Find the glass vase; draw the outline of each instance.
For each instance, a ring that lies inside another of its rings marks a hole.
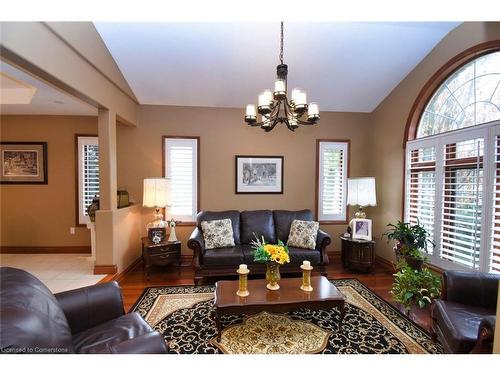
[[[266,286],[269,290],[278,290],[280,287],[278,283],[280,279],[279,264],[275,262],[270,262],[266,263],[266,279],[268,283]]]

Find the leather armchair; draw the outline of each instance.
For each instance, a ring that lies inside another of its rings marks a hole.
[[[434,301],[431,310],[432,325],[431,329],[434,337],[439,339],[447,353],[491,353],[494,333],[498,287],[500,276],[486,273],[453,271],[444,271],[443,276],[443,289],[442,298]]]
[[[53,295],[48,288],[35,277],[27,272],[16,268],[2,267],[0,271],[0,314],[1,318],[0,333],[0,352],[7,353],[167,353],[167,347],[163,337],[152,329],[137,313],[125,314],[120,288],[116,282],[95,285]]]

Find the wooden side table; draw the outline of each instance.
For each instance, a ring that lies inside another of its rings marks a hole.
[[[375,252],[374,246],[376,242],[348,238],[341,236],[341,258],[343,267],[349,269],[357,271],[368,272],[372,271],[374,266]]]
[[[164,266],[172,264],[180,266],[181,246],[181,241],[170,242],[166,240],[156,244],[147,237],[142,237],[142,254],[145,272],[148,280],[149,279],[150,269],[150,265],[159,265]]]

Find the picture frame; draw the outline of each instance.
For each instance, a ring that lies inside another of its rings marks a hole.
[[[372,220],[368,219],[352,219],[350,224],[352,231],[352,239],[358,239],[362,240],[371,241],[372,239]]]
[[[165,241],[166,237],[166,228],[164,227],[151,227],[153,228],[148,228],[148,237],[152,242],[156,244]]]
[[[48,164],[47,155],[47,142],[0,142],[0,184],[48,184],[48,173],[47,169]]]
[[[235,194],[283,194],[284,156],[261,156],[235,155]]]

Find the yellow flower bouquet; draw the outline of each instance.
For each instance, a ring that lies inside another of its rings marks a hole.
[[[267,244],[263,236],[261,240],[257,238],[251,242],[251,244],[254,250],[253,254],[254,256],[254,261],[261,263],[275,262],[281,265],[285,264],[290,262],[288,247],[280,240],[278,240],[278,244]]]

